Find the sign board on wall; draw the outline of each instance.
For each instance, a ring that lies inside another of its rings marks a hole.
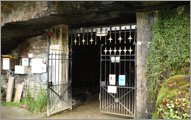
[[[2,58],[2,69],[5,70],[9,70],[14,69],[15,62],[14,59],[8,58]]]
[[[10,58],[3,58],[3,70],[9,70],[10,68]]]
[[[33,58],[32,61],[32,67],[31,72],[34,73],[41,73],[46,72],[46,64],[43,63],[43,59],[39,58]]]
[[[28,67],[26,66],[19,65],[15,65],[15,74],[27,74],[28,72]]]
[[[22,58],[22,65],[25,66],[29,66],[29,58]]]

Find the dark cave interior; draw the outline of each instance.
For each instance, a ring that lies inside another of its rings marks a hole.
[[[131,42],[128,39],[130,30],[125,31],[123,30],[119,31],[119,30],[116,31],[111,31],[111,37],[115,39],[116,39],[117,46],[114,42],[114,41],[110,44],[108,40],[110,36],[109,31],[107,36],[105,37],[95,37],[95,33],[91,36],[90,33],[85,33],[84,35],[86,39],[90,40],[92,36],[92,38],[97,40],[96,46],[94,40],[93,44],[85,42],[83,45],[82,41],[83,37],[83,33],[80,34],[80,39],[79,37],[78,42],[75,46],[71,41],[73,41],[73,38],[70,42],[70,48],[72,52],[73,53],[69,53],[72,55],[72,65],[71,69],[72,73],[70,74],[72,78],[72,94],[73,98],[78,99],[85,100],[89,98],[87,97],[92,97],[99,94],[100,90],[100,79],[104,80],[106,78],[102,78],[105,76],[109,76],[109,74],[114,73],[114,68],[113,64],[110,73],[109,72],[109,67],[106,68],[102,67],[102,72],[106,69],[107,73],[105,73],[105,75],[100,78],[100,54],[104,54],[102,49],[102,52],[100,52],[100,47],[103,45],[111,45],[119,47],[120,46],[126,46],[128,49],[131,45],[133,52],[132,50],[132,54],[135,54],[135,49],[136,37],[135,30],[130,31],[133,38]],[[123,64],[126,62],[122,62],[122,67],[120,64],[120,70],[119,69],[119,64],[116,64],[117,69],[117,74],[116,72],[117,75],[121,74],[125,74],[128,78],[128,81],[125,81],[133,87],[135,84],[135,64],[133,61],[132,64]],[[117,39],[119,38],[119,34],[121,34],[121,36],[123,40],[120,44],[118,40]],[[108,77],[106,77],[107,85],[108,83]],[[106,63],[107,67],[110,63]],[[129,57],[125,59],[132,59]],[[73,34],[69,36],[70,38]],[[79,43],[79,39],[80,41],[82,43]],[[126,40],[125,44],[124,40]],[[121,73],[118,72],[119,71],[121,71]],[[124,71],[125,68],[125,73]]]

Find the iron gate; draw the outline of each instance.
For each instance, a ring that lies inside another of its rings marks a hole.
[[[61,45],[50,45],[49,47],[48,62],[49,66],[48,67],[48,103],[47,114],[48,116],[58,112],[62,111],[66,109],[72,109],[72,104],[71,87],[71,79],[70,81],[69,76],[70,72],[68,70],[70,64],[71,58],[68,54],[63,51],[63,46]]]
[[[136,71],[135,67],[136,39],[136,35],[135,28],[136,30],[136,25],[129,24],[131,25],[111,26],[107,27],[89,28],[83,28],[76,30],[70,30],[70,45],[73,46],[100,45],[100,93],[99,97],[100,103],[100,113],[106,113],[124,116],[127,116],[135,118],[135,92],[136,94],[135,88],[136,80],[135,75]],[[115,80],[110,80],[110,78]]]
[[[116,33],[115,31],[114,37],[114,41],[118,41],[112,44],[102,45],[100,49],[100,110],[102,113],[106,113],[118,115],[131,117],[135,118],[135,83],[136,85],[135,74],[136,71],[135,66],[135,49],[136,51],[135,30],[133,32],[130,25],[130,30],[128,30],[130,34],[127,36],[125,36],[126,32],[125,30],[122,37],[120,31],[118,31],[118,37],[116,37]]]

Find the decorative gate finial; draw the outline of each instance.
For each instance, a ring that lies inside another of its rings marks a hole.
[[[131,46],[128,51],[129,51],[130,55],[133,50],[132,51]]]
[[[125,46],[123,50],[123,51],[125,55],[127,51],[126,46]]]
[[[122,51],[121,47],[120,46],[118,51],[119,53],[120,55]]]
[[[109,50],[109,51],[111,55],[112,51],[111,46]]]
[[[114,51],[114,53],[115,55],[117,51],[116,46],[113,51]]]
[[[106,54],[108,50],[107,49],[105,46],[104,53]]]

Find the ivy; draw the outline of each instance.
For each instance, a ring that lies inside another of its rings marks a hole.
[[[155,103],[157,95],[162,83],[168,78],[171,76],[178,74],[189,74],[190,54],[190,15],[188,11],[188,9],[184,9],[184,10],[180,15],[176,10],[160,11],[159,10],[159,15],[158,20],[153,23],[152,28],[152,33],[153,33],[151,46],[150,46],[146,64],[147,68],[146,67],[147,73],[148,83],[149,97],[148,95],[149,100],[153,103]]]

